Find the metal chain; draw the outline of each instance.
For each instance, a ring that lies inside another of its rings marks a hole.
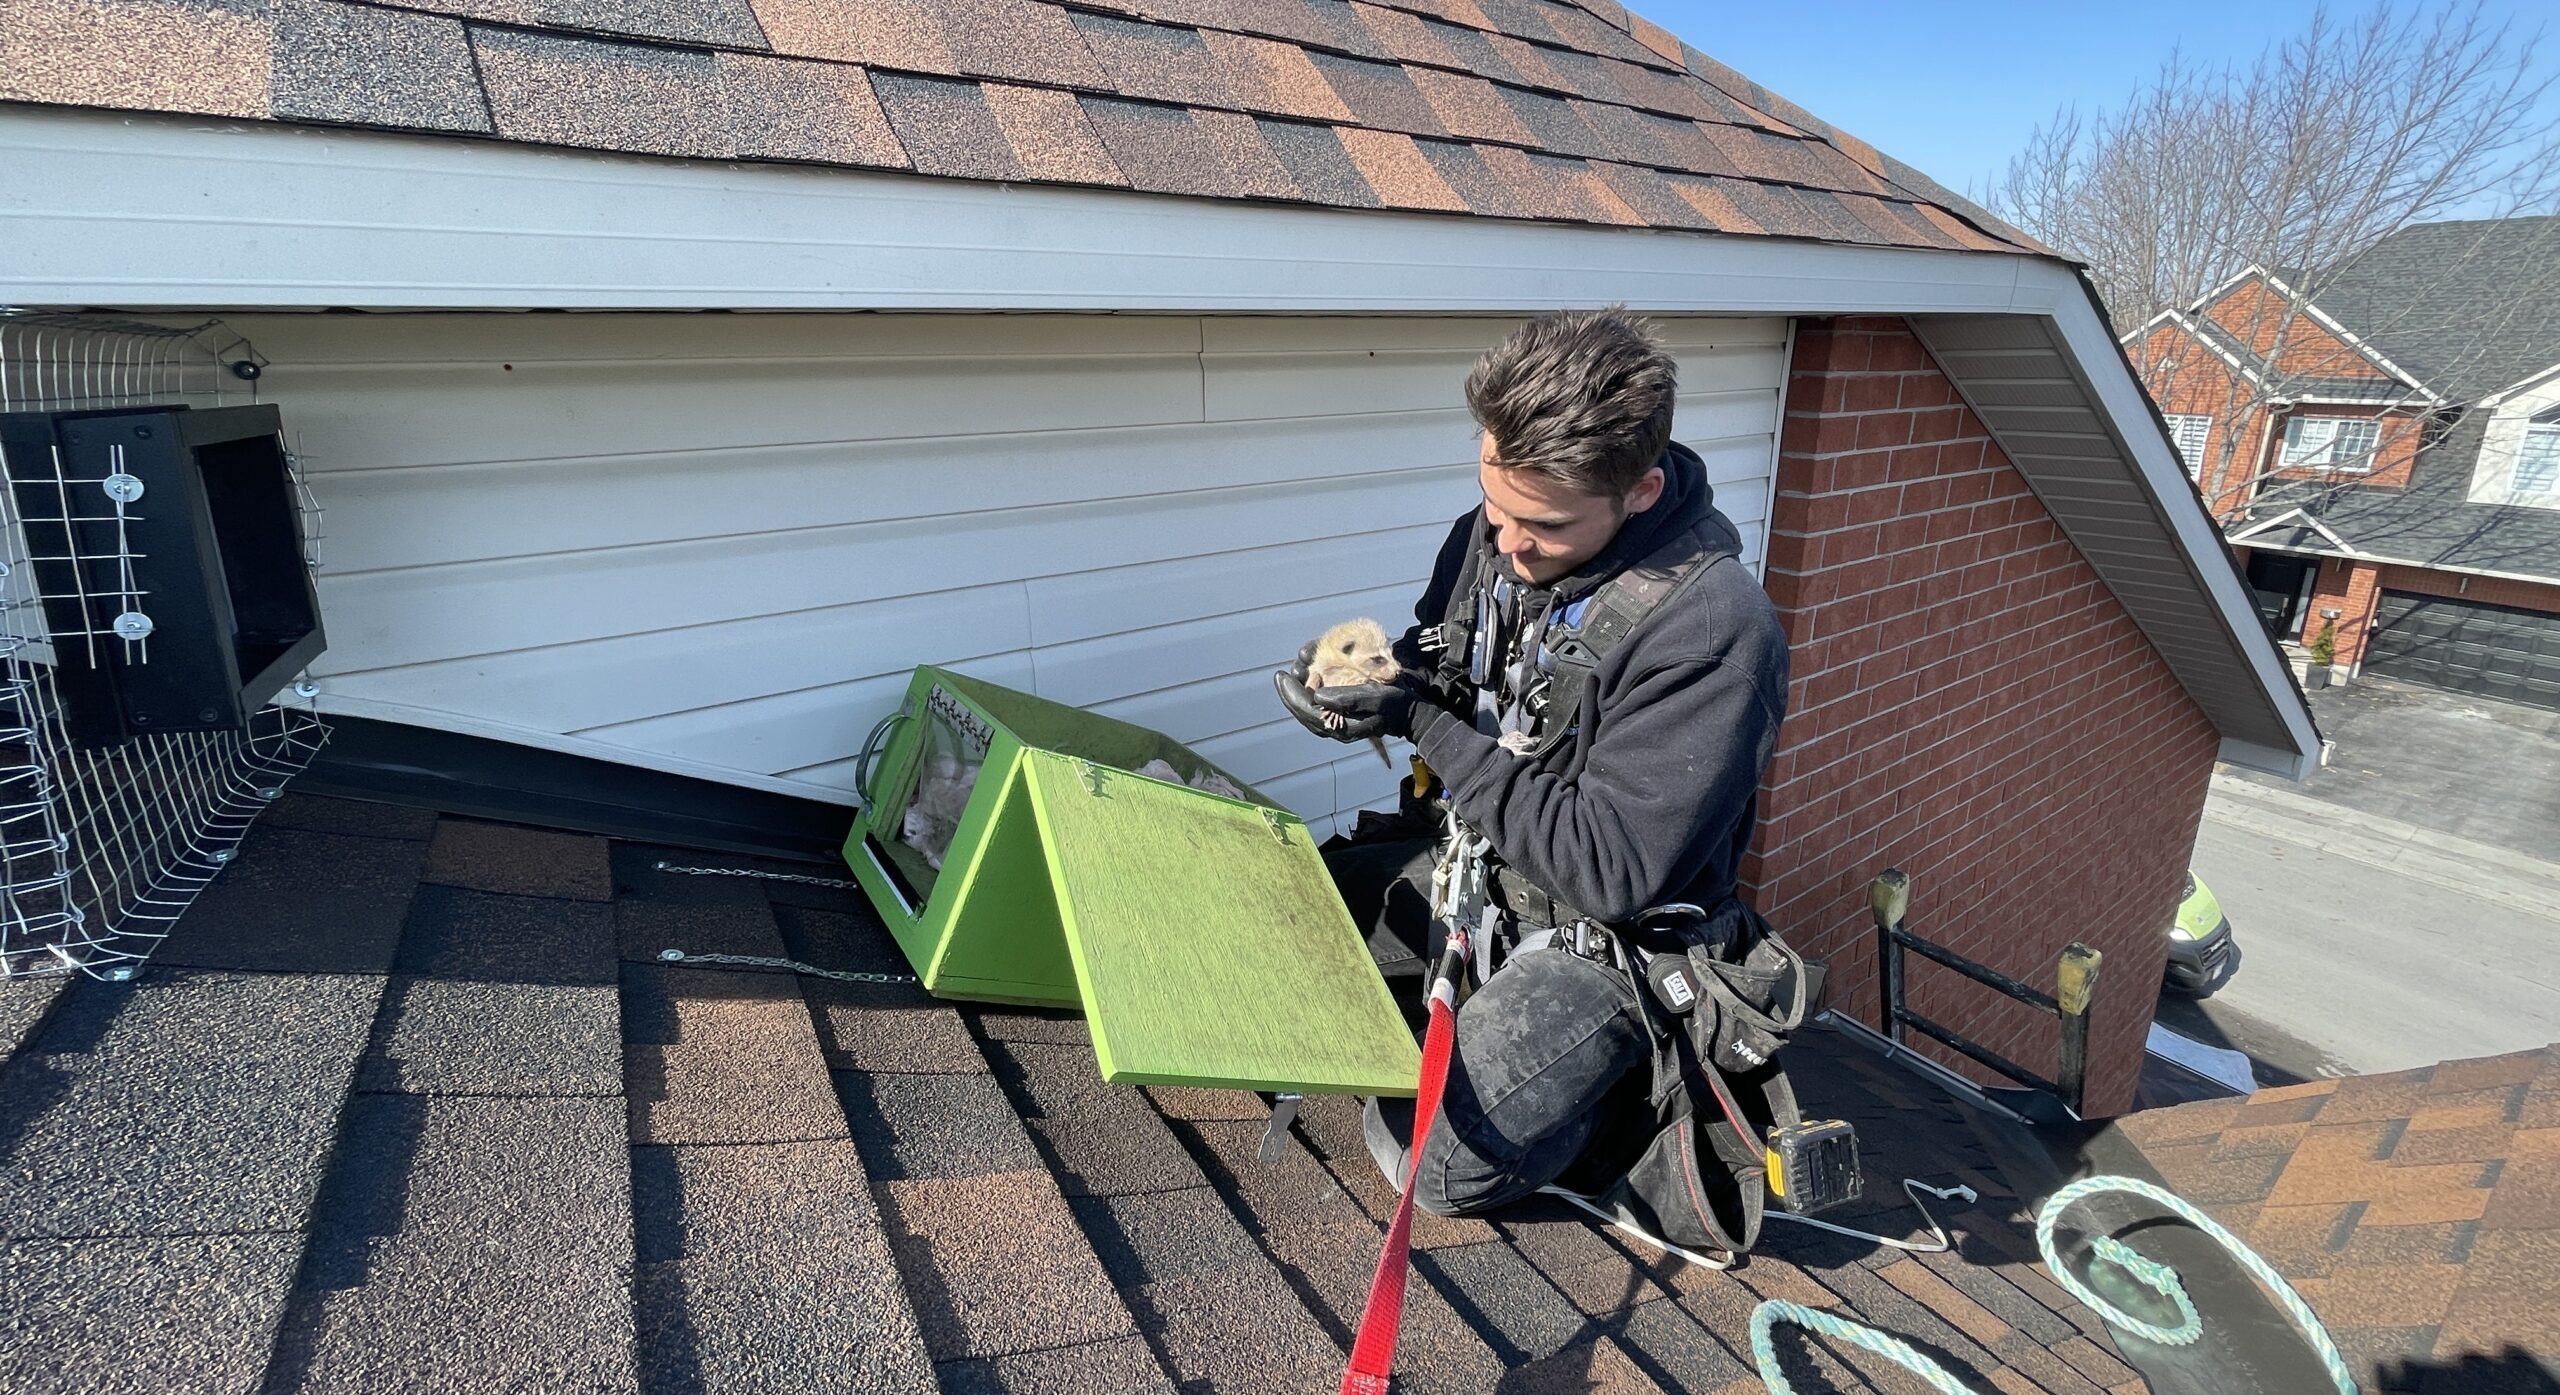
[[[665,963],[782,970],[841,982],[871,984],[917,984],[921,979],[915,975],[826,969],[784,957],[689,952],[670,947],[661,951],[658,958]],[[662,860],[653,864],[654,870],[679,875],[733,877],[858,890],[858,883],[849,880],[749,869],[678,866]]]
[[[778,957],[707,953],[691,953],[671,947],[660,952],[659,959],[667,963],[788,970],[801,974],[849,983],[892,984],[913,984],[921,982],[918,976],[824,969],[800,961]]]
[[[693,867],[680,866],[661,860],[653,864],[653,870],[674,874],[698,876],[724,876],[814,885],[842,889],[859,889],[859,883],[851,880],[767,871],[755,869]]]

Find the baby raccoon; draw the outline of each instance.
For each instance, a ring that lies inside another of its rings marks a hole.
[[[1320,636],[1310,661],[1306,684],[1309,689],[1391,683],[1403,673],[1384,628],[1376,620],[1361,618],[1339,623]],[[1383,763],[1393,767],[1382,740],[1372,738],[1370,744]],[[1330,723],[1338,727],[1342,721],[1337,715]]]

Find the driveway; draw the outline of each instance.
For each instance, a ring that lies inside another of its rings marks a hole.
[[[2358,678],[2348,684],[2308,694],[2322,733],[2335,743],[2331,764],[2300,785],[2279,778],[2235,771],[2242,778],[2409,824],[2543,859],[2560,859],[2560,713],[2376,678]]]

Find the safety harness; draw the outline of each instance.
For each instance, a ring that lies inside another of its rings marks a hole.
[[[1574,952],[1623,974],[1655,1048],[1649,1094],[1656,1133],[1632,1165],[1595,1196],[1548,1190],[1657,1244],[1723,1268],[1755,1243],[1769,1197],[1795,1212],[1818,1210],[1856,1196],[1860,1181],[1855,1144],[1845,1124],[1804,1122],[1776,1055],[1819,995],[1820,974],[1745,902],[1657,907],[1622,925],[1604,925],[1514,872],[1450,809],[1433,878],[1433,913],[1448,935],[1431,984],[1422,1076],[1398,1204],[1341,1388],[1345,1395],[1376,1395],[1386,1389],[1405,1290],[1414,1174],[1438,1112],[1459,1000],[1514,958],[1536,952]],[[1441,624],[1422,638],[1445,684],[1461,680],[1479,695],[1479,721],[1498,730],[1507,749],[1541,760],[1593,718],[1594,678],[1605,661],[1714,566],[1739,559],[1739,540],[1712,512],[1572,602],[1533,612],[1528,593],[1494,569],[1481,539],[1470,549]]]

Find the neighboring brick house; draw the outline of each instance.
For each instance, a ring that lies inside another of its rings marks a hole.
[[[2280,638],[2308,643],[2333,624],[2337,665],[2544,706],[2560,706],[2560,218],[2420,224],[2385,239],[2347,265],[2316,276],[2250,270],[2183,311],[2167,312],[2126,339],[2210,507],[2241,555],[2267,623]]]

